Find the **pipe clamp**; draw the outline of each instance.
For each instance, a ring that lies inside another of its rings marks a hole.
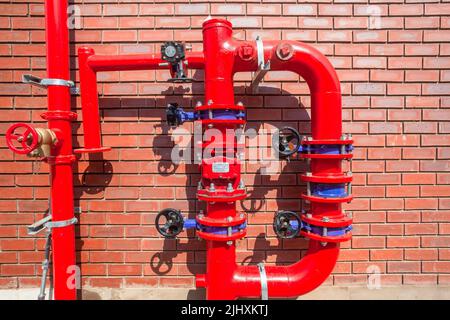
[[[35,85],[42,88],[46,88],[49,86],[60,86],[69,87],[71,92],[71,94],[77,95],[80,93],[79,88],[75,87],[75,83],[73,81],[69,80],[60,79],[54,78],[39,78],[39,77],[28,74],[24,74],[22,77],[22,82],[28,84]]]
[[[57,228],[69,226],[77,223],[78,221],[78,220],[75,216],[74,218],[66,220],[56,221],[50,221],[46,223],[45,222],[45,227],[49,230],[51,230],[53,228]]]
[[[265,269],[264,263],[259,263],[257,266],[260,273],[261,289],[261,300],[268,300],[268,288],[267,275]]]

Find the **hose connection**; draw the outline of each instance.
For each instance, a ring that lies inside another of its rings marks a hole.
[[[51,154],[51,149],[57,144],[58,140],[55,132],[49,129],[39,128],[35,128],[25,123],[15,123],[6,131],[6,141],[9,149],[18,154],[25,154],[31,157],[49,157]]]

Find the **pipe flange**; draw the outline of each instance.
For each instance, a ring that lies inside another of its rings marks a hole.
[[[293,46],[289,43],[285,42],[281,42],[276,48],[276,55],[278,58],[279,59],[283,61],[286,61],[292,58],[294,54],[294,50]]]

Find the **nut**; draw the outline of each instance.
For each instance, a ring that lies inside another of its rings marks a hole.
[[[238,53],[239,56],[242,60],[247,61],[251,60],[253,58],[254,52],[253,46],[245,44],[239,48]]]
[[[279,44],[276,49],[276,53],[277,57],[281,60],[286,61],[292,58],[293,54],[294,54],[294,50],[291,44],[289,43],[284,42]]]

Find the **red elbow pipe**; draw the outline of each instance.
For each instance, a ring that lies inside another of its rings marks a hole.
[[[84,140],[84,147],[75,150],[75,153],[93,153],[109,151],[111,148],[102,146],[101,140],[100,117],[99,102],[97,86],[97,72],[114,71],[148,70],[165,69],[170,69],[165,60],[154,54],[118,55],[113,56],[95,55],[94,49],[87,47],[80,47],[78,50],[81,99],[83,120]],[[195,52],[189,52],[186,54],[187,68],[196,69],[200,69],[204,67],[204,58],[203,53]]]

